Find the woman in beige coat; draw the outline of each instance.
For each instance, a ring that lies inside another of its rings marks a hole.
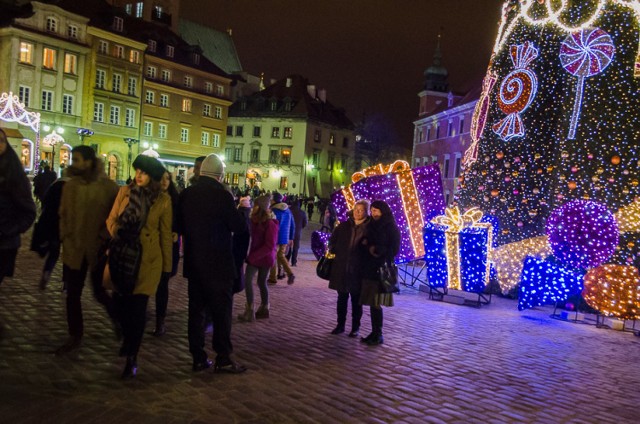
[[[161,190],[160,181],[165,170],[161,163],[154,158],[142,155],[137,157],[133,164],[136,171],[134,182],[127,186],[121,187],[107,221],[107,228],[114,239],[135,236],[139,237],[142,250],[141,264],[132,293],[118,293],[117,288],[114,295],[123,331],[123,342],[119,356],[127,356],[127,361],[122,375],[122,379],[133,378],[137,372],[137,356],[142,340],[146,318],[146,310],[149,296],[154,295],[163,273],[170,273],[172,268],[172,210],[170,197]]]

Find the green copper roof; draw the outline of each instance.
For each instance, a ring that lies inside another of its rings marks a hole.
[[[180,19],[179,24],[179,30],[180,36],[190,44],[200,46],[204,56],[226,72],[230,74],[243,71],[232,37],[228,33],[219,31],[196,23],[188,20]]]

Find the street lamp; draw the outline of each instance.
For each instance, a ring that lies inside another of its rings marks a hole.
[[[132,146],[139,143],[139,140],[137,139],[126,137],[128,138],[124,138],[124,142],[127,144],[128,148],[128,178],[131,179],[131,175],[132,155]]]
[[[52,147],[51,171],[56,170],[54,169],[55,163],[55,146],[58,144],[63,144],[65,141],[63,137],[58,134],[63,134],[64,130],[61,126],[51,131],[52,132],[43,138],[43,143]],[[46,125],[42,128],[46,131],[51,130],[51,126]]]
[[[84,128],[78,128],[77,131],[76,131],[80,139],[80,144],[83,145],[84,145],[84,138],[87,137],[91,137],[94,133],[92,130]]]

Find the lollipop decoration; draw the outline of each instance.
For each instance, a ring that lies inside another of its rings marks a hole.
[[[562,43],[559,56],[563,67],[566,71],[578,78],[574,107],[571,118],[568,139],[574,139],[576,128],[580,113],[585,78],[593,76],[604,71],[611,62],[615,52],[615,47],[611,38],[608,33],[599,28],[587,28],[569,35]]]
[[[514,65],[515,69],[505,77],[501,84],[498,100],[499,108],[508,116],[493,125],[493,131],[506,141],[514,137],[520,137],[524,135],[524,127],[520,114],[527,109],[537,92],[537,79],[534,73],[527,68],[530,63],[538,57],[538,50],[534,47],[532,43],[527,41],[524,44],[511,46],[511,59]]]

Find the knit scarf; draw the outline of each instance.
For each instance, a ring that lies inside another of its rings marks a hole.
[[[154,200],[157,195],[147,188],[136,185],[130,189],[129,202],[125,209],[118,219],[118,236],[122,238],[126,238],[130,239],[138,237],[141,229],[144,225],[144,221],[146,221],[147,214]]]

